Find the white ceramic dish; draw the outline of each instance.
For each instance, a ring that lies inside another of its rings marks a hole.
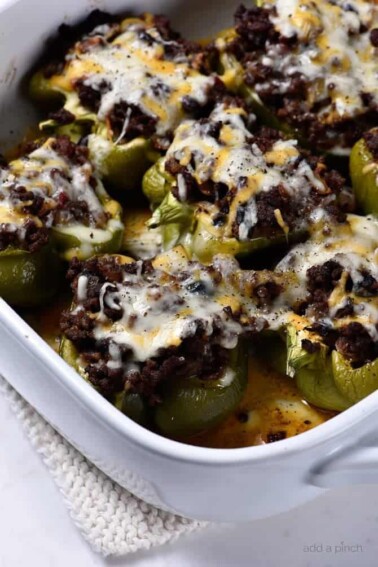
[[[121,414],[87,384],[62,360],[44,342],[5,302],[0,299],[0,372],[58,431],[107,474],[138,496],[155,505],[189,517],[218,521],[241,521],[276,514],[313,498],[329,487],[349,483],[378,483],[378,392],[326,423],[300,436],[268,445],[239,449],[221,450],[193,447],[170,441],[142,428]],[[0,41],[2,57],[0,67],[0,96],[1,144],[14,144],[34,118],[31,106],[22,99],[19,90],[20,81],[43,46],[44,39],[63,21],[73,22],[94,8],[116,11],[130,9],[166,13],[183,32],[193,36],[211,32],[229,23],[237,1],[231,0],[205,2],[178,0],[66,0],[60,3],[43,0],[3,0],[0,4]]]

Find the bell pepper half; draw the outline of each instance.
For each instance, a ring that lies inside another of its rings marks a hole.
[[[63,335],[60,351],[61,356],[114,405],[133,420],[170,437],[185,437],[215,426],[234,410],[240,401],[246,386],[248,377],[248,345],[240,336],[242,328],[236,317],[239,304],[227,283],[220,283],[216,272],[190,261],[182,248],[178,247],[168,253],[157,256],[152,262],[145,263],[123,256],[105,256],[82,263],[73,281],[74,300],[71,310],[64,315]],[[230,333],[224,355],[228,354],[227,362],[215,361],[207,370],[214,378],[189,370],[194,361],[189,361],[188,374],[173,370],[158,384],[152,396],[148,385],[138,384],[135,372],[142,372],[143,365],[152,368],[166,364],[175,352],[185,360],[185,341],[192,342],[196,336],[185,338],[185,334],[203,316],[208,336],[212,337],[211,322],[214,313],[218,328],[222,320]],[[90,275],[94,272],[104,287],[99,292],[101,313],[96,311],[92,289],[92,311],[86,311],[83,288],[90,289]],[[88,324],[95,329],[92,339],[88,335],[84,344],[78,334],[70,336],[70,321],[80,312],[79,318],[88,317],[92,322]],[[113,296],[112,309],[124,308],[123,315],[106,322],[104,306],[110,305],[106,295],[107,288],[111,294],[120,292],[120,301]],[[100,337],[105,337],[96,325],[106,325],[109,353],[105,349],[100,358],[92,356],[99,344]],[[114,333],[125,340],[126,349],[120,359],[114,345],[122,346]],[[176,334],[178,322],[187,328],[182,339]],[[160,308],[164,309],[164,328],[159,328]],[[227,305],[230,312],[235,311],[235,320],[231,320],[224,310]],[[104,364],[112,369],[121,368],[117,373],[106,371]],[[104,277],[104,271],[111,267],[109,278]],[[133,295],[131,313],[128,293]],[[95,359],[96,371],[88,369]],[[146,293],[151,294],[149,305],[146,304]],[[199,306],[194,316],[192,303]],[[224,364],[220,373],[217,369],[219,364]],[[157,351],[153,345],[155,342],[160,345]],[[154,324],[153,317],[158,318]]]
[[[297,138],[305,148],[338,156],[349,156],[352,147],[361,132],[378,123],[378,99],[373,84],[377,70],[376,47],[370,33],[378,25],[378,11],[374,2],[367,5],[363,2],[356,4],[352,23],[348,5],[327,0],[320,0],[314,4],[298,3],[289,10],[284,2],[273,0],[259,0],[256,5],[246,9],[242,4],[235,12],[235,27],[222,33],[213,41],[219,56],[219,72],[227,86],[246,98],[258,116],[268,125],[282,130],[289,135]],[[334,35],[335,28],[339,33],[336,41]]]
[[[285,139],[275,130],[260,129],[254,125],[255,118],[240,103],[240,99],[228,99],[217,104],[209,118],[199,122],[188,120],[179,126],[165,157],[158,160],[146,173],[143,180],[143,191],[151,203],[153,214],[148,224],[153,228],[160,227],[164,248],[168,249],[179,243],[183,245],[189,254],[206,263],[216,254],[247,255],[261,249],[302,239],[311,228],[313,211],[331,203],[338,209],[340,188],[327,183],[327,169],[321,161],[311,165],[301,153],[297,146],[297,141]]]
[[[30,208],[37,207],[36,214],[49,231],[52,244],[64,260],[69,260],[75,256],[82,260],[95,254],[107,252],[117,252],[120,248],[123,234],[122,211],[120,205],[109,197],[88,158],[87,148],[75,144],[66,137],[48,138],[42,145],[29,153],[10,163],[4,174],[2,188],[13,200],[11,207],[25,210],[25,197],[21,195],[20,200],[15,203],[12,191],[20,187],[29,192]]]
[[[367,131],[364,135],[353,147],[350,157],[350,172],[354,193],[358,204],[364,213],[369,214],[371,213],[378,214],[378,154],[374,144],[374,139],[378,140],[378,128]]]
[[[199,45],[186,41],[170,28],[169,23],[164,19],[147,14],[137,18],[128,18],[116,23],[97,27],[74,44],[59,65],[48,65],[33,76],[30,83],[29,93],[32,99],[45,107],[48,102],[62,107],[40,125],[42,130],[61,133],[61,128],[75,136],[80,129],[83,136],[89,136],[88,148],[100,174],[110,189],[119,192],[138,188],[143,174],[149,166],[167,146],[170,137],[179,123],[186,117],[203,113],[212,96],[216,78],[210,75],[205,54]]]
[[[37,305],[41,305],[51,300],[57,292],[60,286],[63,273],[63,266],[56,252],[48,243],[39,250],[35,252],[31,252],[11,247],[4,250],[0,251],[0,296],[9,303],[18,307],[32,307]]]
[[[287,374],[293,377],[306,400],[322,408],[340,411],[362,399],[378,388],[378,344],[376,338],[378,319],[378,266],[376,256],[378,237],[378,223],[374,217],[363,217],[348,214],[346,221],[337,225],[321,224],[308,241],[295,247],[277,266],[277,272],[295,274],[298,283],[282,290],[281,302],[294,310],[284,316],[282,328],[286,332]]]

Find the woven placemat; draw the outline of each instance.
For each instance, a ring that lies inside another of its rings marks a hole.
[[[20,421],[33,446],[41,456],[60,490],[73,521],[94,550],[104,555],[123,555],[171,542],[183,535],[205,527],[207,523],[187,519],[158,509],[142,501],[114,482],[91,463],[50,426],[0,375],[0,390],[9,402],[12,409]]]

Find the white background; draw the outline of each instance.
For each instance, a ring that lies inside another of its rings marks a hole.
[[[0,567],[84,567],[91,566],[118,567],[127,565],[133,567],[272,567],[286,566],[295,567],[315,566],[327,567],[376,567],[378,563],[378,486],[346,488],[327,493],[317,500],[288,513],[273,518],[261,520],[242,525],[208,529],[199,534],[188,536],[170,545],[122,558],[103,559],[92,552],[72,522],[52,479],[38,456],[31,447],[20,424],[9,408],[5,399],[0,397]],[[346,546],[358,546],[363,550],[352,553]],[[318,551],[305,551],[308,547],[315,544]],[[345,550],[336,552],[343,545]]]

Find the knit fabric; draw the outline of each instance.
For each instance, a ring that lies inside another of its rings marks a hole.
[[[114,482],[91,463],[55,431],[6,381],[0,375],[0,389],[8,400],[12,409],[21,422],[33,446],[41,456],[46,466],[52,475],[63,496],[73,521],[94,550],[104,555],[122,555],[164,544],[175,540],[180,536],[206,526],[205,522],[193,521],[158,509],[142,501]]]

